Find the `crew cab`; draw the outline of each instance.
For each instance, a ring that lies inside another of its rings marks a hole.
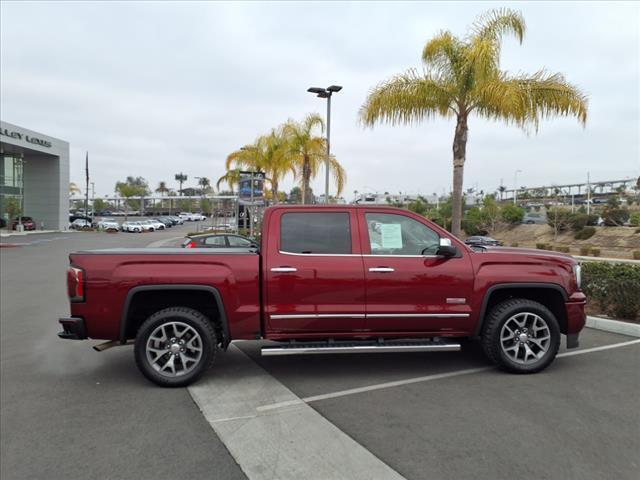
[[[585,296],[580,289],[580,266],[572,257],[553,252],[501,247],[469,247],[441,227],[414,213],[391,207],[361,206],[276,206],[265,209],[260,248],[208,249],[155,248],[82,251],[71,254],[67,277],[71,316],[59,319],[63,329],[59,336],[66,339],[101,339],[109,341],[93,348],[100,350],[133,342],[136,364],[146,377],[160,386],[185,386],[196,380],[212,365],[217,354],[235,340],[268,340],[262,348],[262,355],[325,353],[435,351],[460,350],[462,338],[478,338],[488,358],[507,372],[532,373],[546,368],[554,360],[564,333],[568,349],[578,346],[578,336],[585,323]]]

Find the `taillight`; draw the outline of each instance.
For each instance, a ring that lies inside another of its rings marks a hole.
[[[70,266],[67,271],[67,277],[68,295],[71,302],[82,302],[85,300],[84,283],[84,271],[81,269],[76,267]]]
[[[196,242],[194,241],[189,242],[186,246],[186,248],[195,248],[196,246]]]

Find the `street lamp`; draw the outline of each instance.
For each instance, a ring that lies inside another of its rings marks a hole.
[[[522,170],[516,170],[514,173],[514,206],[517,206],[517,179],[518,173],[522,173]]]
[[[307,88],[307,92],[316,94],[320,98],[327,98],[327,155],[325,163],[325,203],[329,204],[329,183],[330,149],[330,133],[331,111],[331,98],[333,93],[339,92],[342,88],[342,86],[332,85],[326,88],[313,87]]]

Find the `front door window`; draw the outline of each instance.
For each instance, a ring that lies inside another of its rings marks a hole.
[[[437,233],[425,225],[407,216],[383,213],[369,213],[365,214],[371,251],[371,255],[397,255],[408,256],[435,255],[439,247],[440,238]]]

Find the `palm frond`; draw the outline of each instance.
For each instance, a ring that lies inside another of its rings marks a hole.
[[[439,115],[448,116],[452,113],[451,108],[455,98],[451,91],[451,87],[446,82],[433,77],[426,73],[420,76],[414,68],[380,84],[370,91],[366,100],[360,109],[360,121],[367,126],[372,126],[377,122],[385,122],[393,125],[402,124],[410,124]]]
[[[559,73],[550,74],[542,70],[531,76],[523,75],[511,77],[504,73],[497,77],[494,81],[486,83],[477,93],[474,107],[479,115],[512,123],[525,128],[532,125],[537,131],[541,119],[558,116],[574,116],[584,125],[586,124],[588,108],[588,98],[579,88],[571,84]]]
[[[521,44],[526,30],[526,24],[521,12],[506,8],[501,9],[493,9],[480,16],[473,24],[471,30],[471,37],[476,37],[483,40],[489,40],[499,44],[503,36],[509,34],[513,34]]]

